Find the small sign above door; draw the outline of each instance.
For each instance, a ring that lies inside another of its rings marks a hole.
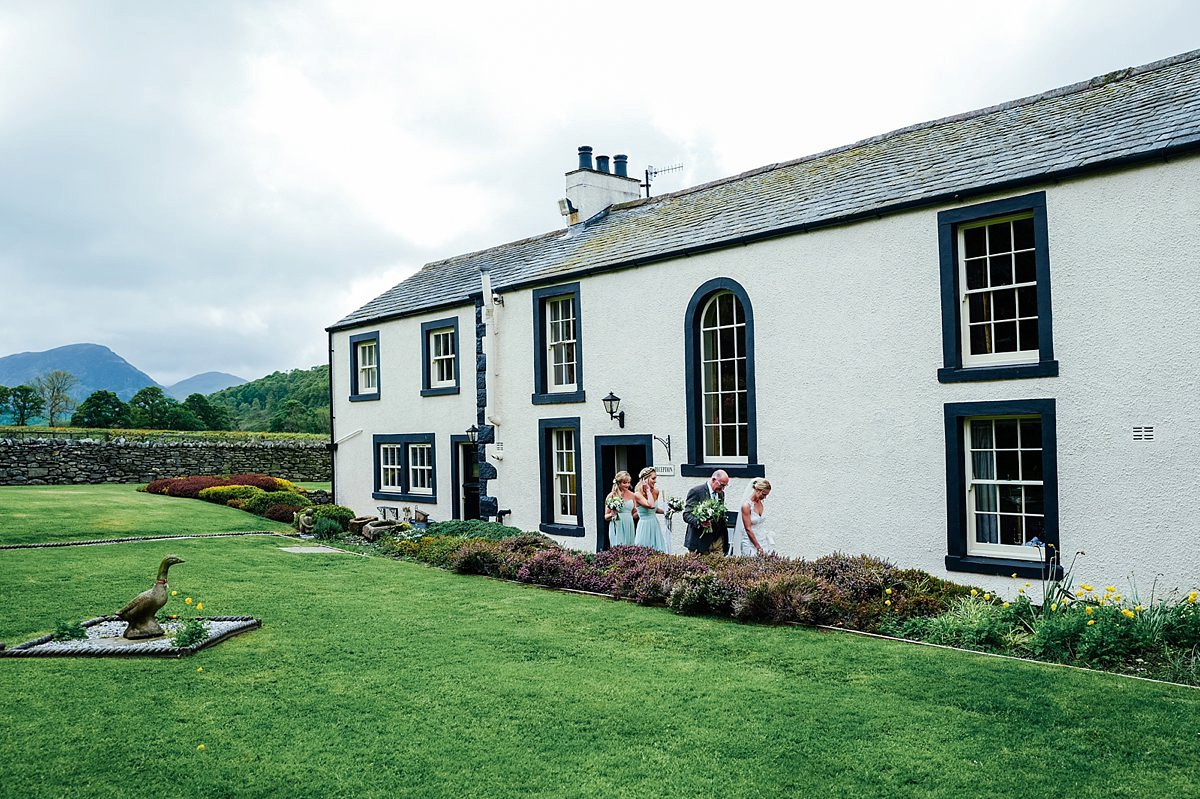
[[[675,476],[675,466],[670,464],[665,465],[655,465],[654,468],[659,476]]]

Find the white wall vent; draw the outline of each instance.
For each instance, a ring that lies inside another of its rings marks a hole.
[[[1136,441],[1147,441],[1154,440],[1154,426],[1133,426],[1133,439]]]

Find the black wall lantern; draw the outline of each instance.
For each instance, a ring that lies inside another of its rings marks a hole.
[[[478,435],[479,431],[476,425],[473,424],[466,432],[470,444],[475,445],[478,440]]]
[[[625,411],[618,411],[619,405],[621,400],[610,391],[607,396],[602,399],[605,410],[610,414],[610,420],[614,418],[618,420],[620,428],[624,429],[625,423]]]

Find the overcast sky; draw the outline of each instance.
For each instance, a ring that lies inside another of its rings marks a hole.
[[[246,378],[326,362],[324,328],[431,261],[561,227],[556,205],[579,144],[592,144],[597,154],[629,153],[631,175],[649,166],[686,165],[655,183],[656,194],[796,157],[918,122],[994,104],[1200,47],[1200,4],[1180,1],[832,2],[440,3],[321,1],[173,2],[13,0],[0,10],[0,355],[88,341],[106,345],[165,385],[206,370],[228,371]]]

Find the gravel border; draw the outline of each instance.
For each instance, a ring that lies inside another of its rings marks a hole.
[[[165,646],[170,639],[164,637],[147,640],[143,646],[125,644],[118,646],[112,646],[84,641],[55,642],[50,634],[19,644],[11,648],[0,650],[0,657],[143,657],[176,658],[191,655],[203,649],[217,644],[235,635],[259,628],[262,623],[260,619],[250,616],[217,616],[213,617],[200,617],[202,621],[233,623],[224,625],[224,629],[200,642],[186,647]],[[115,614],[88,619],[80,625],[86,629],[99,624],[121,620]],[[63,644],[64,646],[45,646],[48,644]]]
[[[278,532],[266,531],[246,531],[240,532],[197,534],[190,534],[186,533],[173,535],[143,536],[59,542],[0,545],[0,550],[30,549],[96,545],[134,542],[174,540],[196,538],[209,538],[247,536],[276,536],[286,538],[297,537]]]

